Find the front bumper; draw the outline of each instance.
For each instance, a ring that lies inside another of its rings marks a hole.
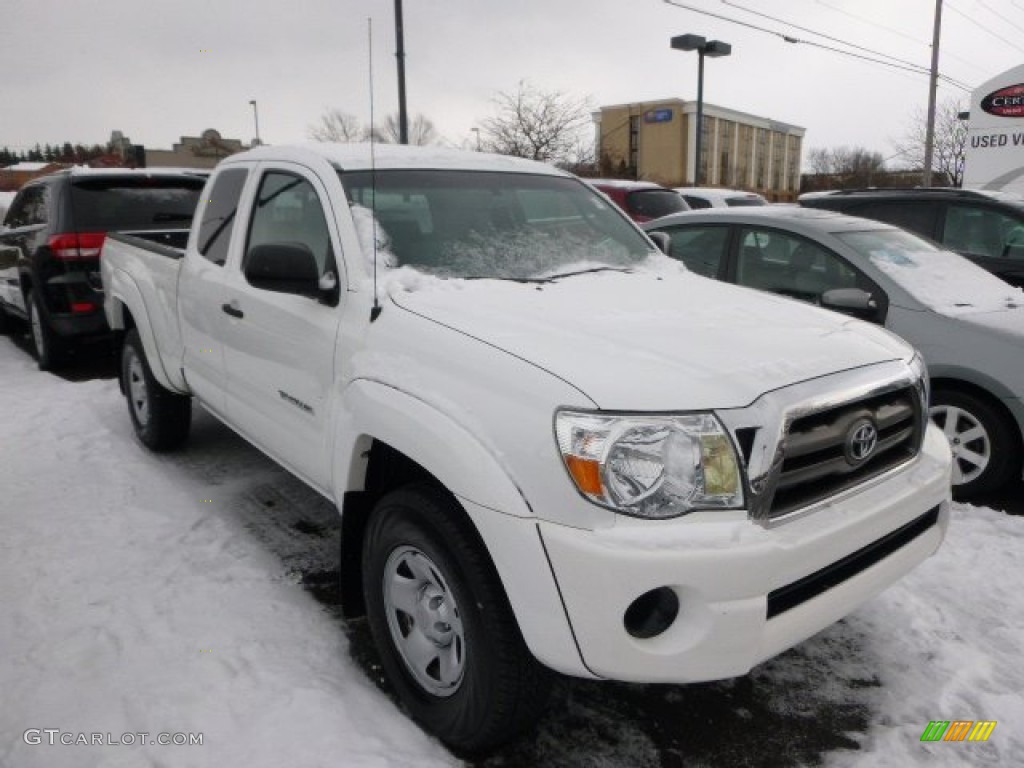
[[[705,512],[666,522],[621,518],[612,529],[588,531],[543,522],[539,528],[584,666],[595,676],[623,681],[680,683],[713,680],[742,675],[761,662],[819,632],[892,584],[938,548],[948,527],[950,490],[948,443],[937,429],[930,427],[918,457],[854,493],[821,503],[813,512],[768,528],[751,521],[745,512]],[[623,620],[628,607],[641,595],[665,586],[675,592],[679,605],[678,617],[660,634],[643,640],[628,633]],[[906,527],[903,537],[893,540],[893,531]],[[863,555],[849,568],[851,554]]]

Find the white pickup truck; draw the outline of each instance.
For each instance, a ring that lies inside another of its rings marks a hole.
[[[103,247],[102,272],[109,324],[123,334],[122,382],[137,435],[153,450],[179,446],[189,431],[191,398],[338,505],[342,518],[343,601],[350,615],[365,610],[391,684],[413,717],[451,746],[472,752],[491,748],[531,725],[540,712],[551,670],[582,678],[678,683],[734,677],[823,629],[892,583],[938,548],[948,525],[950,484],[949,444],[928,420],[926,370],[912,348],[884,330],[809,306],[695,276],[667,258],[606,199],[567,173],[530,161],[448,150],[324,144],[306,147],[264,147],[223,160],[206,184],[185,252],[113,235]]]

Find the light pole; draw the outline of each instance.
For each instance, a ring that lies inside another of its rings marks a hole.
[[[703,87],[704,57],[723,57],[731,54],[731,45],[717,40],[708,41],[703,37],[692,33],[672,37],[670,42],[671,48],[686,51],[697,51],[699,56],[696,131],[696,145],[694,179],[694,185],[699,187],[702,183],[702,167],[701,163],[702,147],[703,109]]]
[[[481,149],[480,131],[479,127],[471,127],[471,132],[475,133],[476,137],[476,151],[480,153]]]
[[[249,102],[253,109],[254,117],[255,132],[255,136],[254,145],[260,145],[261,141],[259,136],[258,117],[257,104],[256,100],[251,100]]]

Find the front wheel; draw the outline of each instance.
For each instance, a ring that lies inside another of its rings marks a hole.
[[[148,448],[155,451],[167,451],[178,447],[187,439],[191,421],[191,398],[167,390],[154,377],[147,360],[141,340],[136,329],[131,329],[126,335],[122,352],[121,371],[124,392],[126,396],[135,433]]]
[[[363,585],[369,625],[390,682],[415,720],[451,747],[466,753],[479,753],[505,743],[535,723],[543,708],[552,675],[533,658],[524,642],[493,565],[454,499],[428,486],[410,486],[385,495],[375,507],[366,532],[363,551]]]
[[[998,489],[1009,481],[1020,455],[1015,449],[1014,435],[1003,417],[985,400],[970,393],[952,389],[939,389],[933,393],[930,411],[931,418],[943,431],[950,444],[953,457],[953,492],[959,498],[970,498],[979,494]]]

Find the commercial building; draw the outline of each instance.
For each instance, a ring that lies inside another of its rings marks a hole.
[[[180,142],[174,144],[171,149],[152,149],[133,144],[121,131],[113,131],[109,144],[113,152],[121,157],[127,165],[156,168],[163,167],[173,167],[207,169],[212,168],[221,160],[228,156],[249,148],[239,140],[223,138],[217,130],[211,128],[204,131],[199,137],[182,136]]]
[[[663,100],[601,107],[593,116],[597,130],[597,146],[601,174],[652,181],[668,186],[694,186],[696,164],[696,101]],[[794,200],[799,191],[802,142],[805,131],[802,127],[706,103],[703,107],[702,184],[755,191],[774,201]]]

